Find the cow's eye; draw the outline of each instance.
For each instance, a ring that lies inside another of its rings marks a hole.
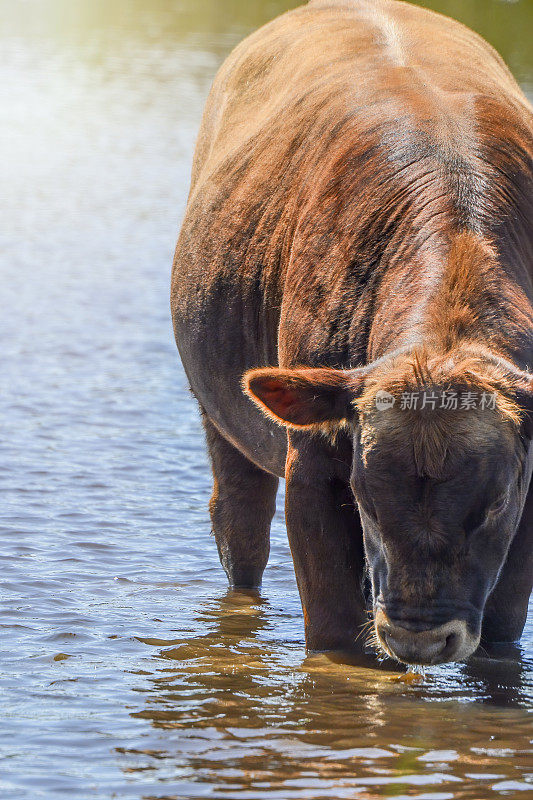
[[[488,515],[492,517],[497,515],[501,513],[507,505],[508,497],[508,493],[506,492],[497,499],[489,508]]]

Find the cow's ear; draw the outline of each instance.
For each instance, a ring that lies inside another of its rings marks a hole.
[[[511,383],[514,398],[522,413],[522,433],[529,439],[533,439],[533,373],[519,368],[513,362],[502,357],[502,356],[489,353],[487,357],[494,364],[501,369]]]
[[[243,385],[245,391],[267,416],[288,427],[303,428],[334,422],[340,423],[353,415],[353,401],[361,391],[364,380],[363,370],[353,370],[347,371],[329,368],[262,368],[248,371],[244,376]]]
[[[522,371],[514,374],[517,380],[515,388],[516,396],[516,400],[522,411],[522,430],[524,435],[529,439],[533,439],[533,375]]]
[[[522,371],[515,373],[515,377],[517,380],[515,387],[517,401],[522,409],[533,412],[533,374]]]

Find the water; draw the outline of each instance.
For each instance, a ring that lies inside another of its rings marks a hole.
[[[273,529],[272,555],[260,598],[228,593],[205,511],[211,483],[198,416],[176,356],[168,312],[169,269],[186,194],[195,132],[213,73],[231,47],[252,29],[288,7],[289,3],[203,0],[0,0],[0,53],[1,179],[5,198],[1,224],[1,473],[0,796],[5,800],[32,798],[181,798],[274,799],[410,797],[425,800],[532,796],[533,613],[520,647],[494,662],[429,669],[424,683],[404,684],[383,673],[336,664],[324,656],[305,657],[302,619],[280,505]],[[430,4],[472,23],[498,46],[527,90],[533,93],[532,3],[435,1]]]

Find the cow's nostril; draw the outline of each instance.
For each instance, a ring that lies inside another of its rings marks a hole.
[[[447,652],[451,652],[455,651],[458,641],[458,637],[457,633],[452,632],[446,637],[445,648],[444,648]]]

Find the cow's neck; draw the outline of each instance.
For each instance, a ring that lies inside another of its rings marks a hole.
[[[412,265],[392,265],[383,282],[369,342],[370,359],[399,348],[423,346],[437,353],[482,347],[523,364],[531,363],[533,355],[532,347],[533,313],[530,301],[522,288],[501,266],[494,250],[485,238],[469,232],[461,232],[419,254],[419,263],[414,271]]]

